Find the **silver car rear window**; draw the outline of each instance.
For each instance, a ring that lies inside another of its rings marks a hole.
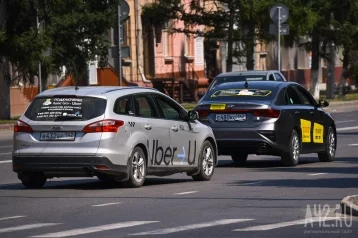
[[[236,76],[229,76],[217,77],[214,81],[210,88],[216,87],[218,85],[225,83],[235,82],[250,81],[261,81],[266,80],[266,75],[238,75]]]
[[[60,121],[79,120],[84,121],[89,120],[95,118],[104,114],[106,107],[107,102],[105,99],[93,97],[58,97],[54,97],[44,98],[37,98],[30,104],[29,108],[25,111],[25,116],[31,120],[36,121]]]

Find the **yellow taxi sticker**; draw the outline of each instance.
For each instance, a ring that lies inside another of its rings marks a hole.
[[[314,143],[323,143],[323,136],[324,130],[324,126],[317,123],[314,123],[314,132],[313,139]]]
[[[302,132],[302,143],[310,143],[311,141],[311,121],[306,120],[302,119],[300,119],[301,128]]]
[[[226,106],[226,104],[211,104],[210,106],[210,110],[225,110]]]

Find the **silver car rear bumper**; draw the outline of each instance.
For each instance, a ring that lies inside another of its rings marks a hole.
[[[13,156],[13,171],[19,174],[19,175],[30,172],[42,172],[45,176],[50,178],[55,177],[91,177],[97,174],[104,174],[111,175],[117,177],[127,177],[128,173],[127,166],[119,165],[115,165],[107,158],[103,156],[86,156],[70,155],[60,156]]]

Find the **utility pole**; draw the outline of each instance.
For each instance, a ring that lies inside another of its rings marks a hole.
[[[281,71],[281,35],[288,35],[289,33],[289,26],[288,24],[284,24],[287,20],[289,16],[289,12],[288,7],[283,4],[279,3],[275,5],[270,9],[270,18],[273,20],[274,24],[270,24],[270,28],[269,30],[270,34],[277,34],[277,63],[278,71]]]
[[[281,42],[280,44],[281,28],[281,8],[280,6],[276,8],[278,8],[278,22],[277,20],[278,28],[277,26],[278,30],[278,57],[277,55],[278,61],[278,71],[281,71],[281,48],[280,46]]]
[[[118,42],[118,50],[119,56],[118,54],[119,64],[119,85],[122,86],[122,78],[123,74],[122,73],[122,33],[121,10],[121,4],[118,4]]]

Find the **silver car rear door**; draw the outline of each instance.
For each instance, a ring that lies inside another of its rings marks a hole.
[[[148,151],[148,167],[164,167],[168,165],[168,158],[166,158],[166,151],[170,146],[170,136],[169,129],[167,121],[159,118],[158,112],[154,102],[150,95],[146,93],[142,93],[134,95],[134,99],[135,113],[136,117],[140,118],[139,122],[140,122],[141,129],[146,138]]]

